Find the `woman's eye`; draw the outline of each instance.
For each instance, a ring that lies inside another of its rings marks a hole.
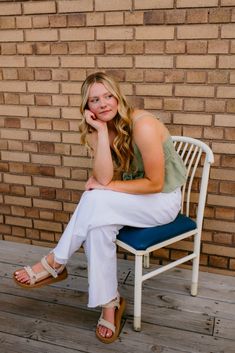
[[[97,103],[98,102],[98,98],[95,98],[89,101],[92,103]]]
[[[113,97],[114,96],[111,94],[106,97],[109,99]]]

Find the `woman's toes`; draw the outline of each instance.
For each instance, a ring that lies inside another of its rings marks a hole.
[[[102,326],[99,327],[99,332],[102,337],[105,337],[105,328]]]
[[[28,275],[23,271],[18,271],[15,273],[15,277],[18,282],[25,283],[29,281]]]
[[[99,332],[102,337],[105,337],[110,338],[112,335],[113,334],[112,331],[103,326],[100,326],[99,328]]]
[[[113,333],[112,332],[112,331],[108,329],[106,332],[106,337],[109,338],[111,337]]]

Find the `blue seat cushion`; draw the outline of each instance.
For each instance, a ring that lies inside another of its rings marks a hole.
[[[121,229],[117,237],[117,239],[123,242],[137,250],[145,250],[149,247],[170,239],[174,237],[189,231],[196,229],[196,222],[190,218],[184,215],[179,214],[174,221],[170,223],[165,225],[152,227],[148,228],[140,228],[125,226]]]

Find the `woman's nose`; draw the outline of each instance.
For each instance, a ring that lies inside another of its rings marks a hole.
[[[100,105],[101,107],[105,107],[106,105],[106,100],[105,99],[101,99],[100,101]]]

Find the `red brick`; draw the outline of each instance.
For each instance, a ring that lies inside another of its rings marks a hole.
[[[59,1],[58,6],[58,12],[60,13],[64,13],[69,12],[67,13],[75,12],[79,12],[92,11],[93,9],[93,1],[91,0],[80,0],[79,2],[76,0],[72,0],[68,2],[67,0],[62,0],[64,1]]]
[[[36,28],[45,28],[49,27],[49,20],[48,16],[37,16],[32,18],[33,22],[33,27]]]
[[[184,100],[184,109],[187,111],[204,111],[205,104],[204,100],[200,99],[193,99],[189,98]]]
[[[148,40],[161,40],[165,39],[165,40],[174,38],[174,27],[172,26],[157,26],[151,25],[153,26],[137,27],[136,28],[136,36],[135,34],[136,39]]]
[[[206,76],[207,78],[206,72],[202,71],[191,71],[187,72],[187,82],[194,83],[202,83],[206,81]]]
[[[17,80],[18,76],[17,75],[17,69],[10,68],[8,69],[6,68],[2,70],[3,80]],[[6,88],[4,91],[6,92],[7,90],[7,86],[8,82],[2,82],[2,84],[5,84]],[[21,91],[22,84],[19,85]],[[13,84],[9,82],[9,85],[11,85]],[[17,82],[14,83],[17,85]],[[18,89],[14,90],[17,91],[17,90]]]
[[[74,14],[70,15],[70,13],[67,17],[68,21],[68,26],[71,27],[76,27],[85,26],[86,20],[86,15],[81,13],[77,14]]]
[[[187,10],[187,22],[190,23],[207,23],[208,21],[208,10],[206,9],[189,9],[191,10]]]
[[[224,24],[223,26],[222,24],[221,33],[221,38],[235,38],[235,32],[234,34],[235,24]]]
[[[5,2],[0,4],[0,10],[1,16],[18,15],[20,15],[22,13],[21,8],[21,4],[19,3],[7,3]]]
[[[66,27],[67,23],[67,19],[65,15],[53,15],[49,17],[50,28],[51,27]]]
[[[16,54],[16,44],[10,43],[3,43],[1,46],[1,54],[4,55],[12,55]]]
[[[36,104],[39,105],[51,105],[52,103],[52,101],[51,96],[45,95],[36,95],[35,98],[36,100]]]
[[[27,16],[19,16],[17,17],[16,18],[16,27],[19,28],[31,28],[32,26],[32,21],[31,17]]]
[[[159,1],[153,0],[144,0],[146,1],[139,0],[135,0],[134,5],[135,5],[135,9],[167,9],[171,8],[170,9],[174,7],[174,1],[172,0],[157,0]]]
[[[177,0],[177,7],[181,8],[182,7],[188,8],[195,7],[213,7],[218,5],[218,0],[207,0],[206,2],[203,0],[194,0],[193,2],[190,0]]]
[[[186,10],[182,10],[176,9],[178,10],[167,10],[165,13],[166,19],[166,23],[173,24],[178,24],[185,23],[186,17]]]
[[[35,76],[35,80],[40,81],[49,81],[51,78],[51,71],[46,69],[36,69],[34,70]]]
[[[86,20],[87,26],[99,26],[104,25],[104,13],[100,13],[96,12],[94,13],[87,13],[86,16]]]
[[[164,17],[165,12],[160,10],[156,11],[152,11],[146,12],[144,14],[144,25],[159,24],[164,24],[165,16]]]
[[[145,44],[145,53],[151,54],[156,53],[156,54],[158,53],[163,54],[164,52],[164,43],[163,41],[159,41],[155,40],[157,41],[147,41]],[[144,42],[138,42],[140,41],[133,43],[136,45],[140,43],[143,45]]]
[[[231,10],[229,9],[223,8],[219,8],[217,9],[210,9],[209,14],[209,22],[213,23],[219,23],[230,22],[231,18]]]
[[[232,242],[232,234],[226,233],[222,233],[216,232],[218,233],[215,233],[213,238],[216,243],[225,244],[231,244]]]
[[[132,41],[128,41],[126,42],[125,43],[125,50],[126,54],[140,54],[144,52],[144,45],[143,41],[137,41],[139,42]],[[156,49],[157,45],[153,46],[150,48],[154,51],[151,52],[160,52],[155,50],[158,50]],[[146,43],[146,54],[148,51],[148,43]]]
[[[5,121],[5,127],[8,128],[20,128],[20,119],[18,118],[6,118]]]
[[[214,100],[206,100],[206,107],[205,111],[208,112],[224,112],[225,110],[225,101],[221,100],[217,100],[213,99]]]
[[[23,5],[23,9],[25,14],[34,14],[51,13],[55,13],[56,11],[56,6],[55,1],[38,1],[35,3],[24,3]]]
[[[166,44],[166,53],[185,53],[185,42],[183,41],[167,41]]]
[[[67,54],[68,52],[68,48],[67,43],[53,43],[51,46],[51,52],[52,56],[54,54]]]
[[[209,256],[209,265],[212,266],[222,268],[228,268],[228,258],[220,256]]]
[[[95,5],[95,11],[110,11],[131,10],[132,6],[131,0],[120,0],[117,2],[111,2],[108,0],[96,0]]]
[[[210,39],[217,38],[218,36],[218,29],[219,31],[218,25],[210,24],[211,25],[203,24],[193,24],[191,25],[187,25],[179,26],[177,30],[177,38],[180,39]]]
[[[33,54],[34,48],[32,44],[30,43],[23,43],[21,44],[17,44],[17,50],[18,54],[29,54],[27,55]]]
[[[228,72],[226,71],[213,71],[208,73],[208,83],[213,83],[211,84],[218,83],[227,83],[228,81]]]
[[[105,22],[106,26],[110,26],[119,25],[119,26],[124,24],[124,19],[123,12],[106,12],[105,15]]]
[[[128,25],[139,25],[144,23],[144,16],[143,12],[139,11],[137,13],[137,11],[135,12],[127,12],[123,15],[125,15],[125,24]]]
[[[0,17],[0,28],[10,29],[11,28],[15,28],[15,21],[14,17]]]
[[[187,44],[186,49],[187,47],[187,53],[190,54],[206,54],[207,52],[207,43],[206,41],[202,41],[198,40],[199,41],[188,41]]]

